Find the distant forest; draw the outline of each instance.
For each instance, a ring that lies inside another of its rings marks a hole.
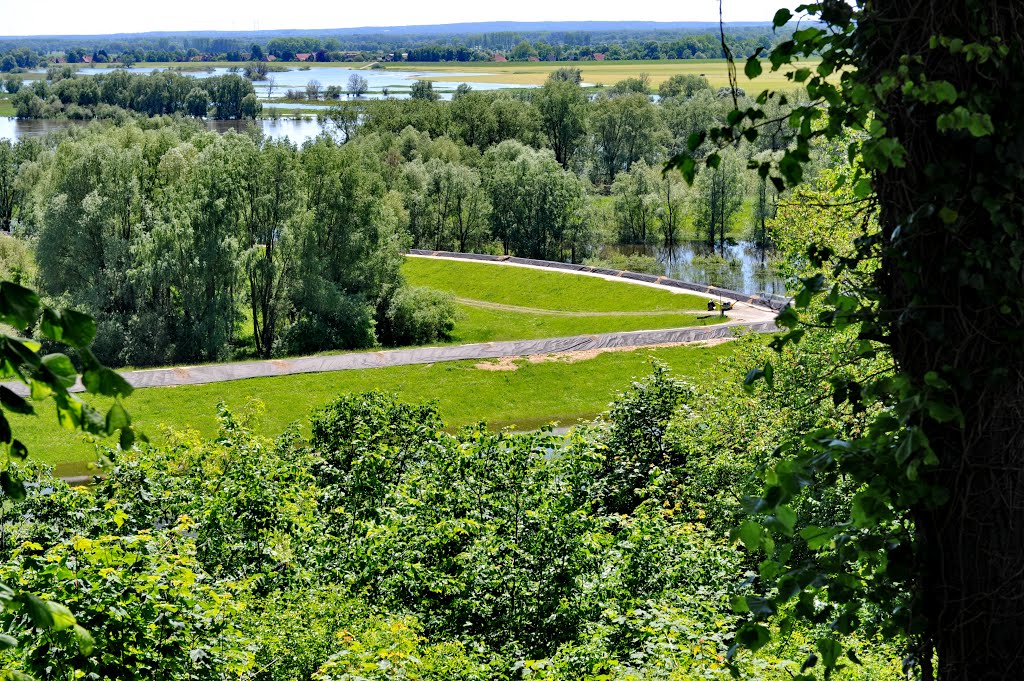
[[[7,72],[65,61],[69,63],[223,61],[271,60],[284,61],[486,61],[500,59],[512,61],[545,60],[569,61],[590,60],[718,59],[723,57],[718,26],[703,24],[660,24],[652,22],[584,22],[544,24],[465,24],[446,26],[363,29],[367,33],[352,33],[352,29],[315,31],[265,31],[246,33],[215,33],[149,34],[101,36],[53,36],[0,38],[0,71]],[[751,54],[759,47],[768,48],[780,38],[768,24],[726,24],[726,38],[735,54]]]

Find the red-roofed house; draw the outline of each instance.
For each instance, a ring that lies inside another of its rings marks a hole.
[[[295,56],[297,61],[302,61],[304,62],[309,60],[313,55],[310,53],[297,53]]]
[[[91,64],[93,60],[92,56],[90,55],[83,55],[82,58],[82,63]]]
[[[527,61],[534,62],[539,62],[540,60],[538,56],[529,56]]]
[[[493,57],[493,61],[498,62],[507,62],[508,60],[503,55],[499,54],[494,54]]]
[[[605,56],[607,56],[603,53],[593,53],[592,58],[596,61],[601,61],[605,60]]]

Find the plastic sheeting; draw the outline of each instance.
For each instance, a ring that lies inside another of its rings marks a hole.
[[[192,385],[255,378],[432,363],[465,360],[493,359],[510,356],[541,355],[575,351],[701,341],[729,337],[746,332],[772,332],[778,330],[773,321],[752,322],[736,321],[702,327],[613,333],[532,340],[512,341],[453,346],[428,347],[284,359],[121,372],[122,376],[135,388]],[[21,383],[3,384],[24,397],[29,390]],[[80,381],[71,390],[78,393],[83,390]]]

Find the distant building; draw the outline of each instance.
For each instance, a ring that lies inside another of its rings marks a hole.
[[[310,60],[313,55],[310,53],[297,53],[295,56],[296,60],[303,62]]]
[[[603,53],[593,53],[592,58],[596,61],[601,61],[605,60],[606,55]]]
[[[547,61],[552,62],[556,61],[556,58],[554,54],[550,54],[544,59]]]
[[[493,61],[496,62],[507,62],[508,60],[503,55],[499,54],[494,54],[493,57]]]
[[[82,58],[82,63],[91,64],[93,61],[93,57],[90,55],[83,55]]]
[[[527,61],[534,62],[539,62],[540,60],[538,56],[529,56]]]
[[[269,62],[277,61],[277,57],[273,55],[269,55],[266,57],[266,61]]]

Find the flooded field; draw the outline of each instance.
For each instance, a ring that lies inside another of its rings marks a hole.
[[[289,65],[296,67],[281,71],[270,71],[265,80],[253,81],[257,96],[263,99],[284,98],[288,90],[304,91],[309,81],[316,81],[322,90],[334,85],[346,91],[351,75],[357,75],[367,80],[368,91],[364,99],[389,97],[402,98],[408,97],[408,91],[418,78],[443,77],[444,81],[435,83],[435,89],[443,99],[450,99],[452,94],[461,82],[469,83],[475,90],[493,90],[536,87],[535,85],[497,82],[476,82],[472,79],[485,75],[478,72],[445,72],[441,74],[433,74],[428,71]],[[241,66],[235,69],[228,67],[211,67],[203,70],[179,70],[182,74],[201,79],[236,72],[242,74]],[[133,73],[151,73],[156,71],[177,70],[172,67],[133,67],[124,70]],[[85,68],[77,70],[80,75],[91,75],[109,73],[112,69],[100,68]],[[24,80],[32,81],[31,75]]]
[[[244,131],[248,126],[253,125],[259,128],[268,136],[274,139],[286,138],[298,145],[319,135],[326,128],[313,117],[306,117],[299,119],[283,117],[279,119],[260,119],[249,121],[205,120],[205,124],[208,129],[224,133],[229,130]],[[0,117],[0,138],[16,139],[44,136],[50,132],[77,125],[85,125],[89,122],[63,119],[28,119],[22,120],[14,118]]]
[[[747,294],[767,294],[781,296],[786,294],[785,283],[772,266],[772,253],[763,251],[750,241],[732,241],[726,243],[724,256],[720,251],[713,252],[704,242],[688,241],[679,244],[670,249],[659,246],[627,246],[607,247],[606,251],[626,255],[639,254],[656,258],[663,269],[663,275],[689,282],[717,286]]]

